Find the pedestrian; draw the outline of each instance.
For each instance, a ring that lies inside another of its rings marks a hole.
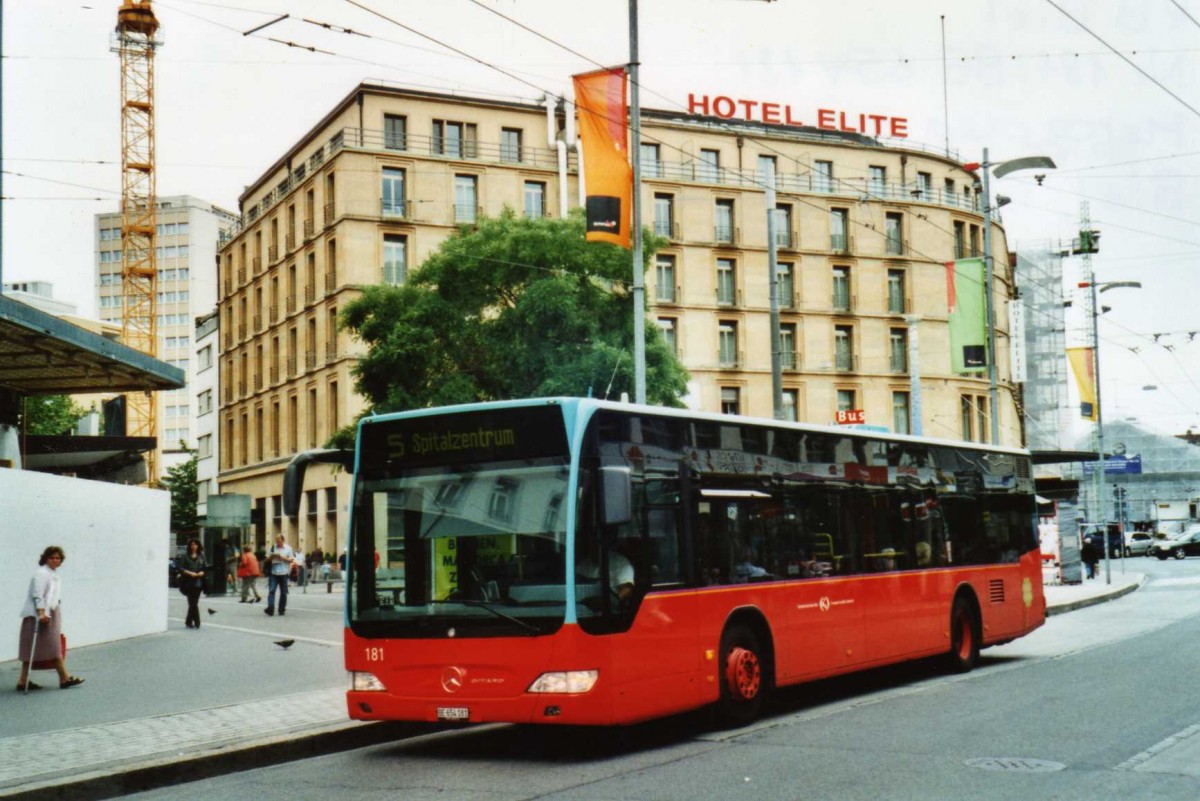
[[[1096,573],[1099,556],[1098,550],[1091,536],[1085,536],[1080,553],[1086,568],[1086,577],[1093,580],[1096,576]]]
[[[256,603],[262,601],[256,585],[257,578],[261,573],[258,561],[253,551],[251,544],[243,544],[242,552],[237,569],[237,575],[241,583],[241,598],[239,603]],[[253,601],[249,600],[249,596],[252,591],[254,596]]]
[[[62,620],[60,579],[56,571],[65,562],[65,552],[61,547],[52,545],[44,549],[39,559],[39,566],[31,579],[26,600],[21,612],[22,620],[19,638],[18,655],[21,665],[16,690],[25,692],[42,688],[29,679],[31,664],[37,662],[51,662],[58,673],[60,688],[66,689],[83,683],[84,679],[70,674],[66,669],[61,636]]]
[[[196,538],[190,538],[187,544],[187,551],[177,562],[180,571],[179,588],[187,599],[188,605],[184,624],[189,628],[200,628],[200,619],[198,601],[203,590],[208,567],[201,544]]]
[[[281,616],[285,615],[287,602],[288,586],[291,568],[296,559],[295,551],[286,543],[283,534],[277,534],[275,540],[275,544],[271,549],[267,557],[267,561],[269,565],[267,606],[264,610],[265,614],[271,616],[275,615],[275,601],[277,590],[279,594],[279,602],[278,611]]]
[[[237,574],[240,559],[240,555],[238,549],[232,540],[227,541],[222,541],[222,551],[225,561],[225,574],[227,591],[232,592],[238,587]]]

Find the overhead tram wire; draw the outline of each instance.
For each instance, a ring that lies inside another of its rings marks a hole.
[[[1049,4],[1077,25],[1132,67],[1140,74],[1149,80],[1195,115],[1200,117],[1200,111],[1188,103],[1098,35],[1052,0],[1044,0]]]
[[[1176,0],[1168,0],[1195,25],[1200,28],[1200,22],[1194,17]]]

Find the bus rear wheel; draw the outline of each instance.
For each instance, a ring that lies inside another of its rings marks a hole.
[[[770,681],[758,635],[751,629],[743,625],[733,625],[726,629],[721,641],[721,656],[720,697],[718,703],[718,716],[722,725],[733,726],[745,725],[757,718],[769,689]]]
[[[980,646],[979,625],[972,605],[965,598],[959,597],[953,602],[950,619],[950,633],[951,645],[948,657],[949,667],[955,672],[963,673],[971,671],[978,662]]]

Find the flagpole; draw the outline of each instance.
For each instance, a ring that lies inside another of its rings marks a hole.
[[[637,0],[629,0],[630,65],[628,69],[630,80],[630,117],[632,174],[633,174],[631,231],[633,251],[634,351],[635,385],[635,401],[640,404],[646,404],[645,323],[645,312],[641,198],[640,133],[640,112],[638,70],[638,9]]]

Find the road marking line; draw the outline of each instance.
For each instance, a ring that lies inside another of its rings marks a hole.
[[[1114,770],[1126,771],[1135,769],[1160,753],[1176,745],[1182,741],[1200,732],[1200,724],[1195,724],[1165,739],[1114,767]]]
[[[339,647],[343,646],[343,641],[331,641],[306,637],[289,633],[282,633],[278,631],[270,631],[212,623],[205,621],[204,626],[208,627],[257,635],[262,635],[276,638],[283,636],[298,641],[332,647]],[[169,617],[168,619],[177,622],[184,622],[182,618]]]

